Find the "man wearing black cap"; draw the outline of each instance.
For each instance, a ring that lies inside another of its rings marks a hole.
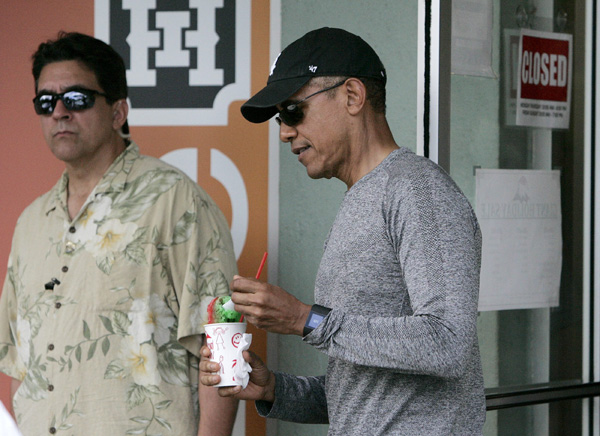
[[[242,106],[243,116],[252,122],[263,122],[277,114],[281,140],[289,144],[311,178],[337,177],[349,187],[327,239],[315,286],[315,306],[306,305],[279,287],[236,275],[232,284],[234,306],[251,323],[270,332],[301,335],[306,342],[330,356],[326,377],[299,377],[269,371],[254,353],[244,355],[254,369],[248,388],[221,388],[220,394],[255,400],[262,416],[300,422],[330,424],[329,435],[481,435],[485,416],[482,373],[476,328],[481,242],[480,230],[470,204],[449,176],[434,163],[396,144],[385,117],[385,70],[375,51],[359,37],[340,29],[323,28],[310,32],[286,48],[274,62],[266,87]],[[203,374],[201,382],[210,386],[220,380],[216,374]],[[200,370],[216,373],[216,366],[203,359]]]

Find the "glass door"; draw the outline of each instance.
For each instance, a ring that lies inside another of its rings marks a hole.
[[[597,435],[592,398],[600,393],[592,371],[594,361],[591,262],[591,212],[592,196],[591,149],[585,133],[589,131],[589,96],[592,91],[589,78],[589,27],[586,23],[593,3],[585,0],[452,0],[452,6],[440,5],[440,36],[451,26],[451,40],[440,39],[440,84],[449,82],[450,90],[446,100],[440,92],[439,110],[440,132],[448,131],[448,138],[440,137],[438,156],[447,158],[440,161],[471,201],[478,214],[483,233],[482,296],[478,327],[488,405],[485,435]],[[451,50],[451,55],[444,66],[444,50]],[[561,87],[566,94],[556,94]]]

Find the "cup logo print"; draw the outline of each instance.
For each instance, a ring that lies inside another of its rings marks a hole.
[[[213,344],[214,348],[214,351],[220,351],[225,350],[226,346],[225,347],[225,342],[223,336],[229,330],[228,328],[218,327],[213,331],[213,335],[216,335],[216,339],[215,337]]]
[[[95,36],[108,43],[123,57],[126,66],[131,109],[129,119],[131,125],[227,125],[227,109],[231,102],[250,98],[250,2],[246,0],[95,0]]]
[[[211,361],[214,357],[214,347],[212,337],[206,331],[206,343],[211,353],[209,357],[209,358]]]
[[[240,342],[242,338],[242,334],[241,333],[237,333],[233,335],[231,340],[233,347],[237,349],[239,346]]]

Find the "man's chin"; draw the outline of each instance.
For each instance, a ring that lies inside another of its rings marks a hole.
[[[72,160],[77,157],[72,145],[70,147],[66,144],[56,144],[55,146],[51,146],[50,149],[51,153],[59,160],[64,162],[68,162]]]
[[[323,178],[330,179],[332,176],[324,173],[320,171],[311,171],[307,166],[306,171],[307,169],[307,175],[312,179],[319,179]]]

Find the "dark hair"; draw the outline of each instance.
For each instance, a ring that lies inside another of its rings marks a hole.
[[[386,111],[386,95],[385,82],[378,79],[362,77],[357,77],[365,86],[367,93],[367,100],[375,113],[381,113],[385,115]],[[333,86],[336,83],[350,77],[338,76],[322,76],[311,79],[311,83],[317,83],[323,87]],[[327,91],[326,95],[334,96],[336,90],[332,89],[331,91]]]
[[[73,32],[68,33],[61,30],[56,39],[41,43],[32,57],[33,64],[32,71],[37,92],[38,82],[42,69],[47,65],[54,62],[75,60],[82,63],[93,72],[102,90],[107,96],[107,101],[111,103],[127,97],[128,93],[127,88],[126,71],[123,59],[112,47],[100,40],[84,34]]]
[[[365,85],[367,92],[367,100],[371,105],[375,113],[379,113],[386,114],[386,94],[385,83],[381,80],[370,78],[359,78]]]

